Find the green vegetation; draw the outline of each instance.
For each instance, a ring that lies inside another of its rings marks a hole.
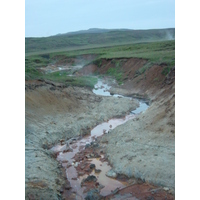
[[[86,76],[80,77],[76,77],[68,76],[68,73],[64,72],[60,71],[62,72],[56,72],[47,74],[43,76],[44,79],[53,81],[57,82],[64,83],[67,85],[73,86],[88,87],[93,88],[96,83],[97,83],[98,79],[96,77]]]
[[[169,67],[165,67],[162,72],[162,74],[166,76],[170,71],[171,68]]]
[[[60,34],[55,36],[39,38],[25,38],[25,51],[27,55],[31,55],[39,53],[49,53],[65,51],[82,50],[94,48],[114,46],[127,44],[132,44],[144,42],[161,41],[175,38],[175,28],[170,29],[140,30],[108,30],[103,32],[99,30],[99,32],[79,32],[68,34]],[[168,38],[170,34],[171,38]]]
[[[31,80],[38,79],[42,77],[42,73],[40,72],[39,71],[39,70],[33,67],[26,67],[25,70],[25,80]]]
[[[148,69],[152,66],[151,62],[146,63],[143,67],[142,67],[138,70],[136,72],[135,78],[136,77],[142,74]]]
[[[98,60],[94,60],[92,63],[96,65],[100,68],[102,65],[102,60],[100,59],[96,59]]]
[[[25,76],[26,74],[26,80],[36,79],[40,79],[54,81],[56,82],[65,84],[67,86],[74,86],[85,87],[94,88],[94,86],[97,82],[99,80],[95,77],[87,76],[82,77],[78,77],[68,76],[68,73],[63,71],[59,72],[47,73],[49,74],[44,74],[40,72],[36,69],[32,68],[27,68],[26,71]]]
[[[107,75],[111,76],[115,78],[119,84],[122,84],[123,76],[123,72],[122,72],[120,60],[115,60],[116,59],[112,60],[112,61],[114,65],[114,67],[108,69],[107,74]]]
[[[133,44],[119,45],[108,47],[102,47],[86,49],[79,49],[68,51],[60,51],[55,50],[48,53],[34,52],[34,56],[30,53],[26,53],[25,62],[25,76],[26,80],[35,79],[41,78],[64,83],[70,85],[86,86],[91,87],[95,84],[96,79],[92,77],[71,77],[65,72],[56,72],[49,74],[43,74],[40,70],[41,67],[46,67],[47,65],[56,63],[58,61],[64,61],[70,58],[78,58],[83,55],[89,54],[96,55],[96,59],[89,62],[96,64],[98,67],[102,67],[102,58],[108,59],[112,59],[114,66],[107,71],[107,75],[112,76],[121,84],[122,82],[123,73],[119,59],[122,58],[141,58],[147,60],[147,64],[142,67],[137,71],[136,76],[138,76],[145,73],[152,65],[156,64],[166,66],[163,69],[162,74],[167,75],[172,67],[175,66],[175,40],[169,40],[167,41],[162,41],[139,43]],[[73,67],[76,63],[71,63]]]
[[[130,57],[137,58],[141,58],[149,60],[152,64],[160,64],[164,63],[168,66],[174,66],[175,64],[175,42],[173,39],[172,41],[152,42],[135,44],[123,45],[111,47],[106,47],[90,49],[80,50],[69,51],[57,52],[56,51],[52,53],[46,54],[41,54],[33,55],[31,56],[26,54],[26,65],[29,64],[33,65],[33,63],[35,67],[44,66],[51,62],[62,58],[62,59],[70,57],[75,57],[86,54],[93,54],[98,55],[97,59],[104,58],[132,58]],[[101,65],[100,60],[98,60],[99,64],[97,65]]]

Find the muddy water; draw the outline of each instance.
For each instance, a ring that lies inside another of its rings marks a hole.
[[[80,153],[80,151],[84,150],[86,145],[91,143],[96,138],[105,134],[109,134],[109,131],[120,125],[125,123],[129,120],[135,118],[136,114],[145,111],[148,107],[146,103],[140,101],[140,106],[135,110],[128,115],[123,118],[119,119],[112,119],[107,122],[98,125],[92,130],[90,135],[80,139],[78,138],[73,138],[68,141],[63,142],[66,144],[59,144],[53,147],[51,150],[58,153],[57,160],[61,162],[63,167],[66,169],[66,176],[76,197],[75,199],[83,199],[86,195],[84,192],[85,187],[81,187],[81,181],[89,175],[78,176],[78,173],[76,169],[82,163],[75,162],[74,157],[76,154]],[[95,173],[95,169],[89,174],[96,176],[98,183],[103,186],[99,193],[103,196],[105,196],[109,194],[117,188],[121,188],[126,187],[127,183],[119,181],[113,178],[106,176],[106,174],[111,168],[107,162],[102,162],[96,158],[89,159],[88,157],[88,162],[95,164],[96,168],[100,170],[100,173]],[[110,91],[109,93],[110,86],[100,80],[99,80],[95,87],[93,91],[96,95],[111,96]],[[124,96],[118,95],[113,95],[120,98]]]
[[[111,96],[120,97],[124,97],[121,95],[116,94],[112,95],[110,94],[109,90],[111,87],[112,86],[108,86],[105,81],[99,80],[98,81],[93,90],[93,93],[97,94],[95,95],[106,96]],[[125,98],[127,98],[126,96]]]

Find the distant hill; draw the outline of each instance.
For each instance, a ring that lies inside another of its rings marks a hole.
[[[108,32],[111,30],[109,29],[102,29],[96,28],[92,28],[87,30],[82,30],[74,32],[70,32],[62,34],[58,34],[54,36],[57,36],[70,35],[74,35],[88,33],[103,33]]]
[[[64,34],[58,34],[54,36],[37,38],[31,37],[25,38],[25,50],[26,54],[28,53],[45,52],[59,50],[72,50],[89,48],[102,47],[117,45],[128,44],[143,42],[157,41],[168,40],[174,40],[175,36],[175,28],[161,29],[141,30],[119,29],[103,29],[94,28],[87,30],[83,30],[75,32],[71,32]]]

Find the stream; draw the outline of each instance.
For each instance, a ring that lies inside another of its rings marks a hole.
[[[57,153],[57,159],[62,165],[65,169],[67,178],[70,183],[71,189],[74,195],[74,199],[83,199],[86,197],[86,193],[84,191],[85,187],[81,185],[82,181],[88,177],[88,174],[79,175],[77,168],[81,163],[83,161],[77,162],[75,161],[74,157],[83,151],[86,147],[88,145],[95,141],[96,138],[105,134],[109,134],[109,131],[115,128],[120,125],[125,123],[129,120],[135,118],[139,114],[144,111],[149,107],[146,103],[139,99],[139,107],[132,111],[124,117],[119,119],[111,119],[107,122],[102,123],[93,128],[90,135],[82,138],[81,139],[77,138],[72,138],[66,142],[64,141],[58,144],[51,149],[52,151]],[[122,181],[117,180],[113,177],[108,176],[108,172],[113,168],[107,162],[103,162],[98,158],[92,158],[92,157],[87,160],[91,163],[89,164],[94,164],[96,169],[99,171],[93,169],[89,176],[94,176],[97,178],[97,182],[103,187],[100,190],[100,195],[105,196],[109,194],[117,188],[122,188],[128,185],[127,183]],[[126,97],[117,94],[111,95],[109,91],[111,87],[99,79],[93,91],[96,95],[107,96],[114,96],[117,98],[129,98],[131,97]],[[100,158],[102,158],[105,156],[103,154],[99,154]]]

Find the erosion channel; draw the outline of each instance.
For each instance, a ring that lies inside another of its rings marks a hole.
[[[69,186],[63,191],[66,198],[83,199],[87,197],[87,193],[85,192],[97,185],[100,195],[105,196],[110,194],[114,191],[128,186],[128,181],[124,180],[120,180],[114,179],[118,176],[112,169],[108,162],[104,158],[103,150],[95,154],[89,153],[84,157],[80,155],[80,151],[83,151],[91,146],[99,146],[96,142],[97,138],[105,134],[109,134],[109,131],[120,125],[125,123],[129,120],[133,119],[140,113],[145,111],[148,107],[147,103],[143,100],[139,100],[139,107],[134,110],[129,114],[122,118],[115,119],[111,119],[107,122],[102,123],[93,128],[89,136],[82,137],[72,138],[66,141],[60,139],[60,144],[58,144],[51,149],[53,152],[57,153],[57,159],[62,165],[65,169],[67,178],[70,183],[71,190],[69,193]],[[132,98],[128,97],[124,97],[121,95],[116,95],[118,94],[111,95],[109,91],[110,87],[100,79],[93,90],[96,95],[109,96],[114,96],[117,98],[128,98],[131,102]],[[75,156],[80,158],[80,162],[76,162]]]
[[[156,199],[174,199],[175,183],[175,155],[174,106],[175,102],[174,85],[174,78],[175,68],[172,68],[166,77],[161,74],[162,66],[154,65],[146,73],[146,78],[142,81],[138,81],[139,76],[133,79],[125,79],[124,84],[119,85],[107,76],[102,75],[102,79],[98,81],[94,88],[80,87],[46,79],[26,80],[25,85],[25,101],[26,105],[25,122],[25,176],[26,185],[25,196],[27,200],[42,199],[58,200],[69,199]],[[143,64],[144,60],[132,59],[126,60],[126,64],[132,66],[127,69],[136,69],[138,63]],[[98,67],[87,65],[74,76],[82,77],[90,67]],[[111,60],[104,61],[109,63],[105,66],[110,65]],[[159,81],[154,81],[159,77]]]

